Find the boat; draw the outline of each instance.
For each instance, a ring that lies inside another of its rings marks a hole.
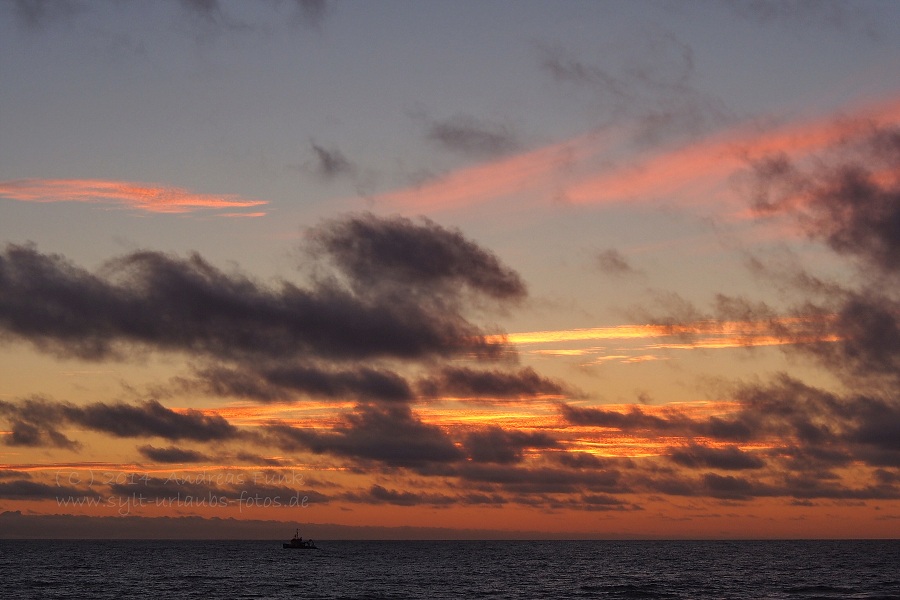
[[[299,529],[297,529],[294,536],[289,543],[283,543],[283,549],[318,549],[313,540],[305,540],[300,536]]]

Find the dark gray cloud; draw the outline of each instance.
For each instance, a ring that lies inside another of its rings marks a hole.
[[[648,414],[636,406],[632,406],[626,413],[598,408],[588,407],[576,407],[561,402],[560,408],[563,418],[568,422],[574,425],[612,427],[627,431],[654,431],[658,432],[677,431],[681,432],[693,426],[693,422],[684,415],[673,413],[662,417]]]
[[[328,253],[349,284],[349,290],[330,276],[305,289],[285,281],[271,288],[240,274],[221,271],[196,254],[184,259],[157,252],[140,251],[110,261],[96,274],[79,267],[58,255],[41,254],[34,247],[9,245],[0,256],[0,335],[28,340],[41,350],[98,360],[122,353],[132,345],[232,359],[316,357],[332,360],[390,357],[416,359],[465,353],[495,358],[510,350],[507,345],[486,341],[483,333],[460,312],[465,301],[478,302],[479,297],[508,302],[525,297],[525,287],[518,275],[492,254],[454,231],[445,230],[432,222],[364,215],[333,221],[311,232],[320,256]],[[464,298],[460,286],[470,291]]]
[[[846,33],[861,33],[872,37],[879,30],[879,24],[870,13],[866,3],[850,3],[837,0],[744,0],[740,2],[734,2],[730,0],[715,0],[722,6],[741,17],[762,25],[780,24],[794,28],[832,29]]]
[[[616,428],[624,432],[652,437],[659,435],[680,435],[690,439],[702,437],[731,442],[765,442],[775,445],[770,455],[781,456],[789,467],[809,469],[814,462],[821,469],[845,464],[851,459],[873,466],[897,466],[900,462],[900,401],[894,389],[883,395],[856,394],[840,395],[807,385],[784,374],[767,384],[742,384],[734,390],[734,397],[738,402],[738,409],[730,415],[695,418],[673,409],[658,415],[648,414],[635,406],[625,413],[597,408],[583,408],[560,404],[561,415],[572,425]],[[765,468],[761,456],[740,451],[736,448],[716,449],[695,445],[684,450],[672,451],[671,458],[679,465],[694,468],[707,467],[727,470]],[[806,462],[797,461],[802,455]]]
[[[673,462],[686,467],[695,469],[704,467],[725,470],[762,469],[766,463],[758,455],[742,451],[738,447],[732,446],[721,448],[714,448],[698,445],[692,445],[683,449],[673,449],[668,456]]]
[[[900,182],[885,174],[896,173],[900,165],[900,130],[895,126],[870,126],[862,136],[850,136],[824,151],[810,164],[798,165],[781,154],[761,160],[753,164],[751,198],[754,207],[762,216],[779,215],[796,220],[810,238],[822,242],[838,255],[852,259],[856,272],[855,284],[839,283],[822,279],[801,268],[785,273],[759,259],[753,264],[757,273],[774,278],[789,289],[804,294],[803,305],[796,312],[819,317],[819,335],[839,338],[833,343],[798,343],[784,349],[814,355],[836,374],[857,379],[879,378],[891,386],[900,385],[900,233]]]
[[[221,19],[223,15],[221,6],[218,0],[180,0],[181,5],[193,13],[204,18],[214,21]]]
[[[308,365],[289,364],[274,362],[246,364],[234,368],[216,365],[196,370],[196,379],[180,381],[181,386],[191,389],[199,389],[211,395],[240,397],[262,402],[295,400],[298,396],[336,400],[398,401],[407,402],[414,400],[413,391],[405,379],[393,371],[361,366],[345,369],[338,369]]]
[[[328,8],[328,4],[327,0],[293,0],[302,21],[311,26],[317,27],[321,25],[327,14]]]
[[[158,500],[167,500],[173,503],[178,502],[199,506],[214,507],[218,506],[220,499],[227,502],[228,497],[223,494],[225,486],[219,486],[216,481],[201,477],[195,478],[185,477],[181,478],[171,477],[153,477],[143,473],[126,474],[109,484],[104,491],[117,501],[121,499],[131,499],[137,504],[144,502],[154,502]]]
[[[349,457],[362,461],[377,461],[388,466],[413,467],[430,463],[445,463],[459,460],[464,456],[445,432],[439,427],[424,423],[405,405],[358,405],[354,411],[344,415],[344,422],[326,433],[316,429],[305,429],[276,424],[267,428],[274,443],[287,450],[305,449],[314,452]]]
[[[568,393],[568,387],[561,382],[545,378],[529,367],[517,371],[479,370],[463,367],[448,367],[443,368],[434,375],[420,379],[416,386],[420,393],[427,397],[453,396],[458,398],[491,399],[524,398],[542,395],[564,395]]]
[[[128,539],[173,539],[194,540],[217,539],[221,540],[254,539],[271,542],[274,532],[292,532],[296,526],[296,520],[285,521],[261,520],[227,517],[212,519],[200,517],[139,517],[134,515],[93,517],[81,515],[56,514],[46,515],[24,515],[19,511],[2,511],[0,515],[0,537],[7,539]],[[403,526],[399,527],[328,525],[310,523],[304,527],[305,535],[316,539],[341,540],[397,540],[426,539],[430,540],[517,539],[524,540],[559,539],[560,534],[534,530],[460,529]],[[585,532],[567,536],[573,539],[596,539],[597,532]],[[486,495],[479,495],[486,500],[491,500]]]
[[[210,460],[208,456],[198,451],[170,446],[165,448],[158,448],[151,445],[146,445],[138,448],[139,452],[148,459],[160,463],[197,463]]]
[[[619,47],[594,61],[584,59],[560,44],[537,44],[540,66],[558,84],[590,95],[596,104],[597,113],[606,124],[626,118],[639,124],[635,139],[640,143],[654,143],[667,138],[695,135],[732,119],[721,102],[698,87],[692,48],[667,31],[656,30],[637,36],[628,45]]]
[[[61,498],[81,498],[96,495],[95,491],[76,488],[70,486],[47,484],[25,479],[19,479],[10,481],[0,481],[0,499],[15,500],[49,500]]]
[[[560,464],[568,468],[575,469],[600,469],[609,468],[614,462],[610,459],[605,459],[586,452],[556,452],[554,457]]]
[[[64,21],[69,20],[84,9],[82,3],[72,0],[12,0],[15,17],[20,23],[29,28],[36,29],[42,28],[56,21]]]
[[[236,454],[235,456],[237,460],[254,465],[265,465],[274,467],[281,466],[283,462],[277,459],[263,456],[249,452],[241,451]]]
[[[152,400],[138,405],[94,403],[82,406],[35,397],[16,402],[0,401],[0,413],[10,425],[12,433],[4,439],[7,445],[34,446],[53,446],[74,449],[78,447],[78,443],[68,438],[60,430],[68,426],[74,426],[118,437],[159,437],[171,440],[215,441],[233,439],[240,435],[238,430],[223,418],[215,415],[208,416],[194,410],[176,412]]]
[[[835,373],[845,373],[863,378],[882,377],[888,381],[887,385],[900,384],[900,300],[885,297],[882,290],[870,289],[857,292],[850,292],[845,295],[843,304],[836,307],[836,318],[829,329],[840,339],[833,343],[799,345],[798,350],[812,355],[819,359]]]
[[[459,503],[459,499],[452,496],[388,489],[378,484],[374,484],[362,494],[350,493],[344,495],[345,499],[366,504],[391,504],[401,506],[413,506],[420,505],[443,506]]]
[[[541,66],[559,83],[572,83],[578,85],[587,85],[604,87],[608,93],[618,96],[624,95],[623,84],[619,79],[598,66],[589,64],[577,58],[559,46],[538,46],[541,57]]]
[[[335,148],[328,149],[314,142],[310,144],[315,157],[311,169],[316,176],[325,181],[330,181],[342,176],[351,176],[356,172],[356,168],[353,164],[339,149]]]
[[[292,487],[287,485],[268,484],[254,479],[251,475],[244,473],[215,476],[204,475],[175,477],[153,477],[138,473],[123,478],[124,482],[112,482],[106,489],[109,499],[131,499],[135,504],[151,502],[160,505],[242,509],[262,506],[290,508],[304,507],[313,502],[326,503],[330,498],[326,495],[310,489]]]
[[[755,190],[752,198],[755,208],[762,214],[785,212],[795,215],[810,237],[825,241],[836,253],[859,257],[865,266],[873,267],[886,273],[900,274],[900,184],[893,178],[885,178],[883,174],[894,172],[900,167],[900,128],[888,126],[873,129],[861,139],[844,140],[829,151],[837,158],[827,157],[815,167],[800,167],[782,155],[770,156],[753,164]]]
[[[602,492],[612,494],[633,492],[624,474],[616,469],[594,470],[575,470],[552,467],[512,465],[508,464],[467,462],[459,465],[456,475],[465,482],[495,485],[507,492],[523,495],[590,493]]]
[[[19,23],[28,29],[42,29],[56,22],[70,24],[78,14],[88,14],[94,10],[104,10],[107,3],[78,0],[3,0],[12,7],[12,12]],[[219,30],[268,33],[272,30],[264,21],[254,22],[240,20],[219,0],[174,0],[168,3],[180,9],[179,18],[187,17],[193,20],[193,25],[201,27],[199,33],[206,34],[214,33]],[[328,0],[270,0],[258,2],[258,6],[271,12],[257,15],[262,19],[270,18],[277,24],[286,22],[293,25],[300,24],[315,29],[320,28],[329,13]],[[285,4],[289,7],[286,12],[281,9]]]
[[[703,485],[701,489],[714,497],[733,500],[746,500],[756,496],[767,496],[773,494],[765,488],[767,487],[756,484],[745,478],[729,475],[720,475],[713,473],[706,473],[701,480]]]
[[[596,264],[603,273],[617,276],[633,274],[637,272],[620,252],[614,249],[607,249],[596,254]]]
[[[424,217],[416,221],[401,217],[387,219],[364,213],[329,222],[310,231],[312,250],[327,254],[357,289],[376,290],[380,292],[401,291],[408,295],[415,294],[418,301],[423,300],[421,292],[430,297],[439,292],[444,302],[458,294],[461,287],[483,296],[506,301],[520,300],[526,296],[526,286],[517,273],[503,264],[496,255],[465,238],[462,232],[445,228]]]
[[[523,452],[528,449],[558,448],[559,444],[554,438],[547,434],[540,432],[508,431],[496,426],[492,426],[484,429],[470,432],[464,438],[463,445],[472,461],[483,463],[509,464],[523,462]]]
[[[436,144],[440,147],[464,155],[478,158],[493,157],[509,153],[519,149],[521,145],[519,137],[511,126],[493,123],[477,119],[467,115],[457,115],[441,121],[428,122],[426,135],[428,140]]]
[[[438,493],[414,492],[387,488],[374,483],[370,488],[362,492],[349,492],[342,495],[342,499],[355,503],[372,504],[390,504],[400,506],[417,506],[422,505],[436,507],[446,507],[452,505],[489,505],[498,506],[508,503],[507,499],[498,494],[488,494],[476,492],[463,493],[452,495]]]
[[[80,447],[79,443],[70,439],[57,429],[65,422],[64,405],[46,399],[38,396],[16,402],[0,401],[0,415],[6,420],[11,431],[9,435],[4,437],[5,444],[13,446],[48,447],[66,448],[74,450]]]
[[[151,400],[138,405],[93,403],[85,406],[63,405],[63,414],[73,424],[118,437],[145,437],[153,436],[173,440],[217,441],[236,438],[239,434],[238,430],[223,418],[217,415],[205,415],[199,411],[193,410],[177,412],[162,405],[158,401]]]

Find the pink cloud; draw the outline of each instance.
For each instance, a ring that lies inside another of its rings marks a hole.
[[[510,157],[458,170],[421,185],[383,194],[374,199],[376,203],[396,209],[426,212],[464,208],[512,195],[543,193],[552,193],[555,185],[560,184],[560,175],[573,165],[578,164],[597,151],[599,143],[595,135],[586,135],[581,137],[550,145]]]
[[[424,184],[378,195],[372,200],[377,204],[394,210],[424,213],[468,208],[514,197],[519,207],[530,207],[558,197],[572,204],[595,205],[674,199],[683,203],[714,205],[741,219],[739,207],[724,204],[730,177],[747,166],[749,161],[781,153],[795,159],[810,157],[847,138],[864,134],[874,125],[900,121],[900,98],[893,98],[879,104],[855,108],[842,115],[829,115],[804,121],[765,126],[758,123],[742,124],[692,143],[648,153],[636,153],[630,149],[630,132],[623,128],[588,134],[506,158],[464,168],[444,175]]]
[[[742,126],[692,144],[670,150],[642,160],[637,160],[624,167],[610,169],[575,183],[565,190],[566,199],[577,204],[599,204],[665,197],[681,192],[695,192],[695,198],[701,201],[711,195],[696,192],[707,192],[726,181],[729,176],[746,165],[748,160],[753,160],[776,154],[783,154],[792,158],[803,158],[845,139],[866,133],[876,124],[900,121],[900,99],[892,99],[879,105],[859,109],[852,115],[839,118],[830,117],[762,129],[755,127]]]
[[[77,202],[124,205],[129,208],[157,213],[185,213],[203,209],[242,208],[266,205],[267,201],[243,199],[233,194],[220,195],[195,193],[178,187],[122,181],[90,179],[21,179],[0,182],[0,197],[18,201],[42,203],[61,202]],[[223,216],[248,216],[246,213],[230,213]],[[259,216],[265,213],[256,212],[248,215]]]

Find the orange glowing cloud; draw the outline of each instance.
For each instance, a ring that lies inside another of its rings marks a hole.
[[[817,316],[813,317],[784,317],[760,321],[725,321],[709,320],[683,324],[669,325],[646,324],[550,331],[524,332],[489,337],[489,341],[505,340],[512,344],[520,346],[591,341],[657,339],[671,337],[687,338],[676,343],[659,343],[647,346],[646,349],[685,349],[698,348],[715,349],[840,341],[836,334],[821,331],[822,326],[833,320],[834,316]],[[619,361],[632,363],[659,360],[658,356],[648,354],[640,356],[611,355],[600,357],[597,362]],[[603,350],[601,348],[564,350],[536,350],[537,354],[560,356],[579,356]]]
[[[21,179],[0,182],[0,197],[18,201],[42,203],[63,202],[76,202],[123,205],[129,208],[156,213],[185,213],[203,209],[233,209],[266,205],[267,201],[242,199],[234,194],[217,195],[196,193],[177,187],[121,181],[90,179]],[[221,216],[263,216],[265,212],[249,213],[227,213]]]

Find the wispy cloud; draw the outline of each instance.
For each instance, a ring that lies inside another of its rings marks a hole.
[[[524,346],[621,340],[660,340],[655,343],[644,345],[636,349],[640,351],[667,349],[719,349],[796,344],[805,344],[840,341],[841,337],[837,331],[830,331],[828,324],[836,324],[836,315],[811,315],[796,317],[777,317],[756,321],[706,320],[686,323],[625,325],[606,327],[511,333],[497,337],[517,346]],[[596,362],[641,362],[662,358],[651,354],[616,354],[601,356]],[[602,353],[605,348],[596,347],[585,349],[538,349],[535,353],[547,355],[562,355],[579,356]]]
[[[688,145],[674,148],[638,161],[629,161],[627,166],[608,169],[574,183],[565,190],[567,200],[580,204],[599,204],[628,201],[638,199],[651,200],[681,192],[709,191],[726,182],[729,176],[748,165],[748,161],[756,160],[775,154],[782,154],[794,158],[803,158],[843,139],[868,133],[875,124],[895,122],[900,116],[900,99],[895,98],[876,106],[861,108],[852,115],[838,118],[830,117],[782,126],[762,128],[757,125],[737,127]],[[718,202],[721,198],[704,194],[691,194],[692,202],[702,202],[704,198],[714,199]]]
[[[518,149],[521,145],[516,132],[510,125],[490,122],[482,120],[466,115],[457,115],[442,121],[435,121],[428,124],[427,139],[440,147],[466,156],[491,157],[507,154]]]
[[[900,117],[900,98],[890,98],[885,101],[849,110],[846,114],[825,116],[799,123],[773,124],[762,118],[724,129],[687,144],[666,145],[658,152],[648,153],[634,147],[635,138],[641,132],[621,127],[614,127],[448,173],[417,186],[381,194],[372,198],[373,203],[388,209],[430,214],[443,211],[463,209],[515,197],[518,207],[528,207],[558,200],[580,205],[603,205],[627,203],[677,202],[694,205],[705,204],[732,218],[748,218],[752,216],[732,193],[732,178],[760,160],[779,154],[795,160],[804,160],[845,139],[865,136],[876,126],[897,122]]]
[[[464,208],[517,194],[542,197],[558,194],[558,186],[562,181],[560,175],[573,165],[596,153],[603,142],[594,135],[588,135],[576,139],[542,147],[532,151],[470,167],[441,176],[422,185],[383,194],[373,198],[374,203],[393,209],[427,213]]]
[[[355,166],[338,148],[327,148],[315,142],[311,142],[311,148],[315,156],[308,168],[318,178],[325,181],[330,181],[340,176],[350,176],[354,174],[356,170]]]
[[[92,179],[20,179],[0,182],[0,197],[18,201],[39,203],[72,202],[119,205],[132,209],[155,213],[186,213],[201,210],[246,208],[267,205],[268,201],[244,199],[234,194],[219,195],[198,193],[179,187],[123,181]],[[219,216],[261,216],[266,213],[257,212],[251,213],[226,213]]]
[[[123,353],[135,345],[222,359],[335,360],[339,361],[390,356],[412,361],[470,353],[497,359],[510,349],[502,344],[485,342],[481,328],[463,316],[462,306],[474,300],[513,305],[528,295],[520,276],[493,254],[456,232],[426,221],[420,223],[401,218],[383,219],[366,215],[331,221],[309,232],[319,268],[331,267],[332,280],[317,280],[304,288],[285,281],[269,287],[240,274],[221,271],[197,255],[184,259],[153,251],[137,252],[109,261],[97,275],[77,266],[58,255],[43,255],[31,246],[10,246],[0,253],[0,332],[32,342],[40,350],[100,360]],[[336,285],[339,276],[347,285]]]

